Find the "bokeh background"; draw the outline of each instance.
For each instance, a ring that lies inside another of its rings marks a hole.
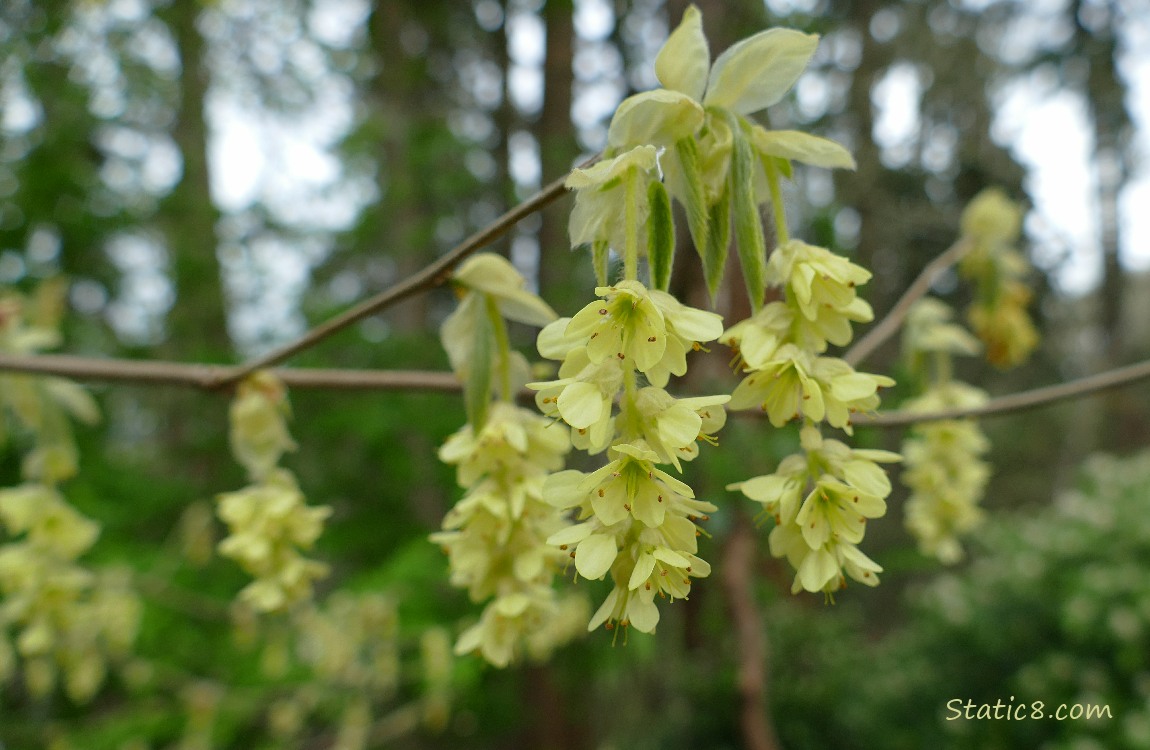
[[[15,679],[0,691],[0,748],[408,748],[1142,748],[1150,746],[1150,458],[1150,385],[985,421],[993,445],[988,524],[971,541],[968,560],[948,570],[920,555],[900,523],[904,491],[896,487],[888,517],[872,524],[864,547],[887,571],[878,590],[851,586],[827,606],[821,597],[789,594],[791,573],[770,555],[749,503],[722,487],[770,469],[797,444],[793,432],[738,418],[687,472],[690,484],[720,506],[700,553],[718,566],[688,601],[666,607],[657,635],[633,634],[625,645],[600,631],[563,650],[548,664],[490,670],[471,657],[443,666],[433,633],[455,634],[476,609],[446,583],[446,559],[427,539],[461,491],[434,451],[465,419],[457,394],[314,391],[292,393],[297,451],[289,460],[310,500],[336,509],[317,554],[335,568],[318,597],[344,590],[386,596],[396,619],[377,633],[395,649],[397,674],[372,700],[365,742],[346,731],[355,685],[296,702],[319,678],[292,662],[289,633],[233,621],[227,606],[245,578],[231,562],[212,556],[211,498],[244,482],[227,451],[225,395],[93,383],[105,420],[80,430],[82,473],[64,488],[71,501],[105,526],[92,562],[128,566],[146,607],[135,660],[86,705],[28,696]],[[654,86],[653,57],[687,4],[678,0],[6,0],[0,7],[0,284],[31,292],[43,279],[68,278],[67,353],[228,364],[272,347],[412,273],[604,144],[608,117],[626,94]],[[1027,365],[1007,373],[971,361],[959,374],[998,395],[1113,368],[1150,357],[1150,236],[1145,158],[1150,138],[1150,9],[1140,0],[699,1],[713,51],[771,24],[822,34],[820,50],[792,96],[767,112],[772,127],[803,129],[840,140],[855,153],[857,172],[799,170],[787,198],[793,234],[842,252],[876,272],[864,294],[881,315],[927,262],[955,240],[961,207],[981,189],[995,184],[1028,206],[1025,246],[1035,267],[1033,311],[1044,341]],[[298,366],[446,370],[435,336],[453,301],[440,289],[370,318],[292,360]],[[497,245],[562,315],[578,310],[594,286],[588,258],[568,251],[565,200],[522,223]],[[946,722],[948,699],[1011,700],[1108,704],[1114,717],[1096,721]],[[725,354],[716,348],[682,389],[702,393],[733,386]],[[674,278],[680,295],[703,301],[694,259],[685,251]],[[752,606],[761,653],[748,653],[731,614]],[[0,455],[0,481],[19,482],[20,444],[11,441]],[[898,431],[859,428],[860,444],[896,449]],[[900,373],[896,341],[868,361],[871,371]],[[948,275],[934,291],[960,307],[970,293]],[[747,712],[764,718],[765,740],[748,728]],[[515,342],[529,352],[532,332],[520,329]]]

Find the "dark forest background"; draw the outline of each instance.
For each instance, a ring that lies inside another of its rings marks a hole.
[[[212,497],[244,482],[226,447],[226,395],[93,383],[105,419],[80,431],[81,472],[63,491],[104,529],[91,562],[128,567],[146,606],[135,657],[87,704],[28,696],[15,678],[0,690],[0,749],[143,750],[147,748],[728,748],[756,746],[741,716],[762,709],[778,746],[789,748],[1138,748],[1150,746],[1149,467],[1138,455],[1150,442],[1150,387],[1144,384],[1051,407],[987,420],[994,474],[985,501],[989,517],[964,563],[947,570],[919,554],[900,521],[904,491],[896,486],[888,517],[873,524],[865,548],[887,571],[878,590],[849,587],[828,607],[819,596],[790,596],[786,564],[770,558],[762,529],[747,561],[736,544],[754,509],[723,485],[771,469],[797,439],[753,420],[732,419],[717,448],[687,470],[692,487],[721,506],[700,553],[718,565],[689,601],[667,608],[657,634],[614,645],[602,630],[559,652],[551,663],[492,670],[469,657],[444,665],[443,644],[476,609],[447,584],[444,556],[426,540],[460,492],[434,451],[465,419],[457,394],[304,390],[291,394],[298,451],[288,458],[311,502],[336,509],[316,555],[334,565],[320,600],[348,591],[383,597],[394,616],[372,632],[388,642],[396,672],[386,680],[340,683],[296,663],[289,628],[234,623],[227,605],[246,579],[231,561],[201,553],[222,531],[209,520]],[[678,0],[170,0],[7,0],[0,5],[0,284],[27,292],[60,275],[70,282],[63,352],[129,358],[229,364],[269,348],[415,271],[602,146],[612,108],[627,94],[653,86],[652,58],[687,4]],[[1032,310],[1044,341],[1027,365],[1009,372],[964,362],[961,376],[998,395],[1101,371],[1150,357],[1149,281],[1122,268],[1119,199],[1140,168],[1131,85],[1120,64],[1148,13],[1137,0],[776,2],[699,0],[713,54],[758,29],[781,24],[823,35],[818,54],[796,93],[768,112],[772,127],[814,131],[849,145],[857,172],[798,171],[789,197],[793,234],[841,251],[876,273],[864,293],[880,316],[930,260],[954,242],[963,205],[994,184],[1025,204],[1034,185],[1008,146],[991,137],[998,100],[1012,81],[1075,95],[1087,116],[1103,273],[1095,289],[1071,296],[1058,288],[1058,260],[1084,248],[1042,246]],[[435,332],[453,302],[445,290],[408,300],[294,358],[293,366],[446,370]],[[578,310],[595,286],[588,257],[567,251],[567,198],[521,224],[494,248],[512,258],[561,315]],[[946,722],[948,699],[1009,699],[1109,704],[1114,718],[1087,722]],[[877,143],[878,91],[893,74],[918,81],[912,132],[901,143]],[[723,566],[747,569],[766,654],[746,654],[731,624],[732,591]],[[689,388],[731,387],[724,352],[713,351]],[[703,284],[685,252],[676,291],[701,304]],[[0,455],[2,484],[18,484],[20,445],[10,442]],[[900,375],[894,342],[867,361],[868,370]],[[859,428],[860,444],[897,449],[899,432]],[[946,276],[935,292],[960,307],[970,292]],[[514,331],[526,352],[532,335]]]

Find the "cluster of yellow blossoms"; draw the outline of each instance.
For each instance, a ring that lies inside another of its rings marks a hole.
[[[724,396],[677,399],[663,389],[671,375],[686,372],[685,353],[722,333],[720,316],[684,306],[665,292],[648,289],[635,279],[625,279],[614,286],[595,289],[601,299],[586,306],[572,318],[563,318],[547,326],[539,335],[539,350],[546,357],[562,361],[557,380],[528,384],[538,391],[536,402],[544,412],[572,427],[576,446],[595,454],[607,451],[608,464],[590,473],[568,470],[549,475],[542,490],[547,501],[560,509],[574,509],[579,523],[552,535],[548,542],[570,552],[580,576],[598,580],[610,573],[614,587],[589,623],[590,630],[604,623],[630,625],[643,632],[653,631],[660,617],[653,597],[686,598],[691,578],[708,576],[711,567],[697,556],[696,520],[715,510],[712,504],[696,499],[691,488],[657,467],[657,463],[676,466],[698,455],[697,439],[709,439],[725,423]],[[652,385],[639,387],[640,374]]]
[[[233,559],[256,579],[240,591],[239,600],[261,612],[281,612],[312,596],[312,582],[327,575],[329,566],[304,556],[300,551],[310,549],[321,534],[324,520],[332,513],[328,506],[309,507],[292,472],[277,465],[283,453],[295,447],[286,427],[288,404],[284,385],[267,371],[254,374],[240,384],[230,410],[230,437],[233,455],[247,469],[251,484],[240,490],[218,495],[217,514],[227,525],[230,533],[218,545],[220,553]]]

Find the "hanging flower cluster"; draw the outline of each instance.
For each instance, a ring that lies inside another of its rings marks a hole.
[[[879,387],[893,385],[891,378],[856,372],[846,361],[824,355],[829,344],[844,345],[851,340],[851,323],[871,321],[872,308],[857,295],[857,287],[869,280],[871,273],[826,249],[788,238],[780,180],[792,175],[792,161],[825,168],[854,168],[854,160],[841,144],[797,131],[772,131],[748,118],[780,100],[807,66],[819,39],[789,29],[771,29],[732,46],[712,63],[698,10],[691,6],[657,58],[655,71],[666,88],[637,95],[620,104],[608,136],[613,147],[643,141],[664,149],[660,163],[670,195],[683,204],[712,295],[721,282],[732,227],[753,316],[729,329],[718,339],[735,350],[738,367],[746,376],[731,396],[729,409],[761,408],[775,427],[801,417],[807,426],[804,443],[813,451],[803,462],[810,470],[796,481],[806,501],[803,517],[832,511],[837,495],[847,491],[820,458],[816,424],[823,422],[850,433],[850,414],[877,408]],[[856,549],[862,530],[799,533],[799,509],[774,514],[785,527],[772,536],[775,554],[788,556],[802,572],[796,579],[796,589],[833,591],[843,584],[842,569],[874,584],[878,567]],[[874,492],[876,501],[855,512],[851,524],[884,511],[889,482],[858,488],[858,503]],[[772,204],[778,245],[768,257],[759,206]],[[779,289],[783,299],[763,305],[767,286]],[[881,474],[874,458],[856,458]],[[778,504],[756,492],[761,503]]]
[[[570,230],[573,245],[591,244],[599,286],[594,300],[573,316],[553,322],[541,331],[537,345],[543,357],[561,362],[557,379],[528,384],[537,391],[536,403],[545,414],[571,427],[574,446],[593,455],[606,451],[608,464],[593,472],[570,470],[550,475],[543,488],[545,499],[557,508],[574,511],[580,523],[552,535],[548,541],[573,557],[577,573],[590,580],[610,576],[614,587],[590,621],[588,629],[619,624],[652,633],[660,617],[654,597],[686,598],[692,578],[708,576],[711,567],[697,555],[697,524],[716,507],[695,497],[692,489],[657,466],[669,465],[677,469],[698,455],[698,440],[711,441],[725,422],[725,396],[678,399],[665,390],[671,376],[687,373],[686,355],[722,333],[722,317],[683,305],[668,292],[674,245],[670,206],[663,183],[658,180],[658,152],[653,144],[643,142],[585,170],[574,170],[566,185],[577,192]],[[690,102],[683,119],[668,118],[664,124],[674,136],[687,138],[700,121],[690,114],[700,105]],[[610,248],[623,256],[623,279],[608,286],[607,257]],[[639,281],[639,258],[645,253],[651,286]],[[614,121],[612,145],[623,146]]]
[[[803,452],[786,457],[772,474],[756,477],[731,486],[763,506],[763,513],[773,518],[775,523],[769,538],[770,552],[777,557],[786,557],[797,571],[792,590],[823,591],[830,594],[844,585],[843,575],[870,586],[877,585],[881,567],[857,548],[863,537],[867,520],[880,517],[886,513],[885,497],[891,492],[891,484],[880,464],[901,460],[899,454],[880,450],[854,449],[837,440],[823,438],[817,426],[808,423],[801,430],[800,441]]]
[[[959,264],[960,274],[976,284],[976,298],[967,311],[970,325],[986,347],[986,357],[992,364],[1004,368],[1014,367],[1024,362],[1038,344],[1039,336],[1027,311],[1032,294],[1024,279],[1031,269],[1027,260],[1013,245],[1018,241],[1023,212],[1019,205],[1009,200],[1000,190],[991,188],[977,195],[966,208],[961,219],[962,236],[970,243],[970,249]]]
[[[549,324],[556,316],[548,305],[525,289],[525,281],[509,262],[497,255],[479,254],[462,263],[452,278],[461,297],[457,310],[442,325],[442,339],[456,373],[464,382],[470,422],[449,438],[438,453],[441,460],[457,467],[458,482],[466,493],[444,519],[443,530],[431,536],[449,555],[452,584],[466,589],[474,602],[487,602],[478,622],[462,633],[455,647],[458,653],[480,652],[493,665],[505,666],[524,652],[534,658],[545,658],[553,648],[576,635],[568,624],[581,618],[586,606],[580,597],[558,597],[551,582],[565,560],[561,552],[546,544],[548,537],[569,526],[560,511],[543,501],[543,484],[548,474],[561,468],[571,446],[568,430],[511,401],[526,377],[526,361],[509,347],[504,318],[535,326]]]
[[[558,380],[533,384],[541,410],[572,426],[575,445],[595,454],[607,449],[608,466],[589,474],[565,472],[551,476],[544,490],[550,502],[577,509],[581,523],[551,539],[572,549],[578,573],[592,579],[610,573],[616,588],[591,622],[625,622],[650,631],[658,620],[653,594],[684,595],[690,579],[710,570],[697,557],[691,526],[713,508],[656,466],[695,456],[699,439],[709,440],[722,423],[725,398],[675,399],[663,390],[670,376],[686,372],[685,352],[715,338],[734,347],[746,377],[730,398],[730,408],[761,407],[776,427],[802,416],[809,450],[799,491],[808,499],[801,519],[814,521],[816,531],[799,532],[799,507],[777,514],[788,526],[771,546],[803,568],[799,588],[830,591],[841,586],[843,567],[872,583],[878,567],[857,550],[862,518],[882,514],[890,487],[875,460],[893,460],[894,454],[860,453],[851,460],[850,480],[835,475],[835,461],[822,458],[817,422],[850,431],[850,414],[876,408],[878,387],[894,384],[889,378],[857,372],[843,360],[823,356],[828,344],[845,345],[851,338],[851,323],[872,320],[872,310],[855,292],[871,274],[828,250],[788,239],[779,176],[791,176],[793,160],[820,167],[854,167],[850,153],[833,141],[793,131],[770,131],[748,118],[783,98],[806,67],[817,46],[817,37],[786,29],[770,29],[735,45],[712,62],[698,9],[692,5],[655,60],[662,88],[631,96],[618,107],[608,131],[608,158],[588,170],[576,170],[566,183],[577,192],[570,230],[572,245],[591,245],[601,300],[543,330],[538,342],[542,356],[562,361]],[[719,316],[685,307],[667,294],[674,244],[670,199],[682,203],[711,295],[717,295],[733,237],[754,316],[724,333]],[[773,204],[779,247],[768,257],[759,206]],[[623,255],[623,281],[608,285],[609,250]],[[853,507],[849,532],[821,519],[848,515],[842,497]],[[785,300],[763,306],[767,284],[781,288]],[[645,252],[651,288],[638,281],[638,260]],[[788,531],[805,546],[783,543]]]
[[[32,444],[21,465],[25,484],[0,490],[0,526],[10,538],[0,548],[0,684],[22,672],[27,691],[38,699],[49,695],[60,682],[69,698],[78,703],[91,699],[104,682],[109,666],[129,657],[139,625],[141,605],[126,573],[116,570],[93,571],[78,562],[99,536],[100,526],[70,506],[56,485],[77,473],[78,457],[70,421],[74,417],[90,424],[99,420],[98,407],[86,391],[68,380],[6,373],[0,377],[0,444],[8,439],[10,423],[15,436]],[[65,286],[45,281],[30,300],[13,292],[0,295],[0,353],[31,354],[58,344]]]
[[[251,484],[240,490],[217,496],[217,515],[228,526],[229,534],[217,545],[220,553],[234,560],[255,579],[240,592],[239,600],[260,612],[280,612],[311,598],[313,581],[328,575],[328,566],[304,556],[300,550],[309,550],[322,533],[324,520],[332,513],[329,506],[308,506],[293,473],[277,465],[283,453],[296,447],[287,430],[288,402],[284,385],[270,372],[260,371],[240,383],[230,409],[230,440],[234,456],[247,470]]]
[[[901,479],[911,492],[905,507],[905,524],[917,541],[921,551],[946,563],[956,562],[964,556],[959,537],[973,531],[981,522],[983,515],[979,505],[990,475],[989,465],[980,457],[989,450],[989,442],[974,419],[932,421],[915,425],[902,445],[905,464]],[[979,341],[953,320],[953,311],[938,299],[926,298],[917,302],[908,315],[904,332],[904,350],[911,375],[930,383],[923,394],[904,405],[908,411],[926,412],[979,406],[988,398],[983,391],[953,379],[952,357],[956,355],[977,355],[981,349]]]
[[[574,509],[580,522],[551,536],[548,542],[568,551],[580,576],[598,580],[610,573],[614,588],[589,622],[589,629],[618,623],[645,632],[653,631],[660,617],[653,597],[686,598],[691,578],[708,576],[711,567],[697,556],[697,521],[716,509],[712,504],[696,499],[691,488],[656,466],[662,463],[676,467],[698,455],[697,440],[711,441],[725,421],[724,396],[677,399],[663,389],[672,373],[685,373],[685,352],[718,336],[722,329],[720,316],[683,306],[671,296],[628,277],[614,286],[597,288],[599,297],[570,319],[562,318],[545,328],[538,339],[541,355],[562,361],[558,380],[528,384],[538,391],[536,402],[544,412],[572,427],[576,445],[594,455],[607,450],[608,464],[593,472],[563,471],[549,476],[542,490],[547,501],[562,510]],[[641,375],[652,385],[639,386]]]

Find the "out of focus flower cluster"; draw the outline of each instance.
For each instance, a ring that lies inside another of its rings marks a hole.
[[[989,448],[989,442],[974,419],[928,421],[914,426],[902,446],[905,463],[901,481],[911,490],[905,506],[905,525],[917,540],[921,551],[946,563],[957,562],[963,555],[960,537],[973,531],[980,523],[983,515],[979,506],[990,474],[990,467],[982,458]],[[975,408],[985,402],[988,396],[982,391],[952,378],[952,356],[978,354],[981,348],[978,340],[953,320],[953,312],[947,305],[933,298],[924,298],[916,303],[908,315],[904,335],[904,351],[910,372],[929,384],[923,394],[904,405],[905,410],[925,413],[953,409]]]
[[[59,378],[7,373],[0,374],[0,442],[29,443],[22,465],[25,484],[0,490],[0,526],[9,538],[0,547],[0,684],[20,674],[30,695],[43,699],[59,686],[76,703],[90,700],[104,683],[109,668],[129,656],[139,625],[141,605],[132,588],[128,572],[116,570],[93,571],[78,562],[99,537],[100,526],[70,505],[55,485],[74,476],[79,462],[70,420],[96,423],[100,414],[92,397],[76,383]],[[21,355],[34,354],[59,345],[66,286],[61,280],[44,281],[30,298],[13,292],[0,293],[0,353]]]
[[[976,196],[964,211],[961,222],[962,236],[971,246],[959,265],[960,274],[976,284],[976,297],[966,313],[971,326],[986,347],[986,358],[997,366],[1005,368],[1017,366],[1026,360],[1038,343],[1039,337],[1027,311],[1032,295],[1025,279],[1031,268],[1024,255],[1014,247],[1019,237],[1023,212],[1019,205],[1009,200],[999,189],[988,189]]]
[[[92,698],[105,679],[109,666],[129,656],[139,625],[141,607],[126,572],[113,570],[93,572],[76,561],[91,548],[99,534],[99,526],[72,508],[55,488],[38,482],[0,491],[0,521],[11,540],[0,548],[0,683],[12,678],[20,670],[29,693],[39,698],[50,694],[59,682],[72,700],[80,703]]]
[[[327,575],[328,566],[304,556],[322,533],[324,520],[332,513],[328,506],[308,507],[292,472],[277,466],[282,454],[294,447],[286,426],[288,404],[284,387],[270,372],[257,372],[240,384],[230,410],[230,439],[234,456],[247,469],[251,484],[240,490],[217,496],[217,513],[230,532],[217,546],[221,554],[233,559],[255,579],[240,592],[239,600],[261,612],[282,611],[311,597],[313,582]]]
[[[550,307],[527,289],[525,280],[511,264],[500,256],[480,253],[459,266],[453,277],[461,303],[443,325],[442,338],[455,372],[465,384],[469,422],[447,440],[439,452],[440,460],[457,467],[457,479],[465,494],[445,517],[442,530],[431,537],[449,556],[452,584],[467,590],[473,602],[487,602],[477,622],[462,633],[454,648],[459,653],[477,652],[494,665],[504,667],[524,654],[539,660],[576,635],[587,606],[582,596],[559,596],[551,582],[564,563],[562,553],[546,544],[547,538],[569,524],[559,511],[542,500],[542,486],[548,473],[560,469],[570,448],[569,432],[565,428],[510,401],[525,379],[526,361],[509,347],[504,318],[532,325],[545,325],[556,318]]]

